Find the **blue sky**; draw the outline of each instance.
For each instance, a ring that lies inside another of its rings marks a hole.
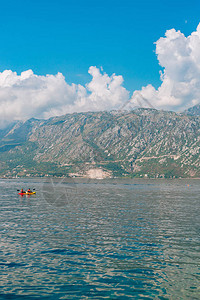
[[[173,28],[179,30],[187,36],[195,31],[200,19],[200,1],[196,0],[187,1],[157,0],[153,1],[103,0],[99,1],[79,0],[70,1],[34,0],[8,0],[1,2],[0,18],[1,22],[0,41],[0,71],[7,69],[20,73],[28,69],[32,69],[34,73],[40,75],[61,73],[65,76],[68,83],[77,83],[84,84],[91,80],[88,71],[90,66],[103,67],[104,71],[110,75],[114,73],[123,76],[125,88],[132,92],[150,83],[157,88],[160,84],[159,66],[155,51],[155,42],[165,34],[166,30]]]
[[[1,29],[0,34],[0,129],[16,120],[25,120],[32,117],[45,118],[76,112],[111,110],[119,109],[129,102],[129,108],[145,106],[144,97],[154,108],[181,112],[186,109],[200,103],[200,0],[156,0],[152,1],[108,0],[75,0],[71,1],[67,0],[8,0],[1,1],[0,12]]]

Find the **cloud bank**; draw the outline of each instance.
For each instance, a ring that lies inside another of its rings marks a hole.
[[[18,75],[10,70],[6,70],[0,73],[0,128],[15,120],[24,120],[32,117],[41,118],[47,118],[52,116],[75,112],[79,112],[118,109],[130,99],[130,94],[123,86],[123,77],[114,74],[109,76],[101,70],[91,65],[88,71],[92,78],[90,82],[85,86],[74,84],[68,84],[62,74],[41,76],[35,75],[32,70],[25,71]],[[179,111],[196,104],[200,102],[200,23],[196,31],[187,37],[182,33],[173,29],[166,31],[165,37],[160,38],[156,43],[156,52],[159,64],[162,68],[161,77],[161,85],[157,90],[150,84],[140,90],[140,94],[150,102],[155,108],[168,109]],[[134,91],[130,102],[141,106],[141,100],[138,91]]]
[[[116,109],[125,101],[129,100],[129,92],[122,86],[123,80],[122,76],[117,76],[114,74],[109,77],[106,73],[102,74],[98,68],[94,67],[90,67],[89,72],[92,77],[91,82],[84,87],[84,86],[74,84],[70,85],[66,82],[64,76],[60,73],[53,75],[40,76],[33,74],[32,70],[25,71],[18,75],[10,70],[6,70],[0,74],[0,128],[15,120],[25,120],[32,117],[41,118],[47,118],[52,116],[56,116],[74,112],[93,111]]]
[[[188,107],[194,106],[200,102],[200,24],[199,24],[196,31],[187,37],[182,33],[173,29],[166,31],[165,37],[159,39],[156,43],[156,52],[159,63],[163,70],[161,73],[161,78],[162,84],[157,90],[150,84],[147,86],[142,88],[141,92],[142,96],[148,99],[156,108],[169,109],[177,111],[180,111]]]

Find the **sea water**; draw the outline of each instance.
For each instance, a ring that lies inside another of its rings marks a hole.
[[[24,179],[0,180],[0,299],[150,299],[200,299],[200,180],[144,180],[128,179],[90,180],[44,179]],[[30,196],[19,196],[16,189],[27,188],[36,189],[36,195]]]

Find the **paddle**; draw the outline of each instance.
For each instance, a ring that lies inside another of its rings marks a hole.
[[[22,191],[18,189],[17,189],[17,191]],[[35,188],[32,190],[37,190]]]

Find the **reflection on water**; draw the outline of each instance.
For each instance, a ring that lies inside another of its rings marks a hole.
[[[1,198],[0,221],[1,237],[0,260],[0,298],[5,299],[31,298],[36,297],[47,299],[126,299],[130,297],[140,299],[199,299],[200,294],[199,283],[200,270],[199,251],[200,242],[199,233],[199,222],[200,208],[199,204],[200,180],[183,181],[149,180],[116,180],[94,181],[54,182],[53,181],[30,180],[0,180]],[[15,190],[22,188],[36,188],[37,194],[31,197],[20,197]]]

